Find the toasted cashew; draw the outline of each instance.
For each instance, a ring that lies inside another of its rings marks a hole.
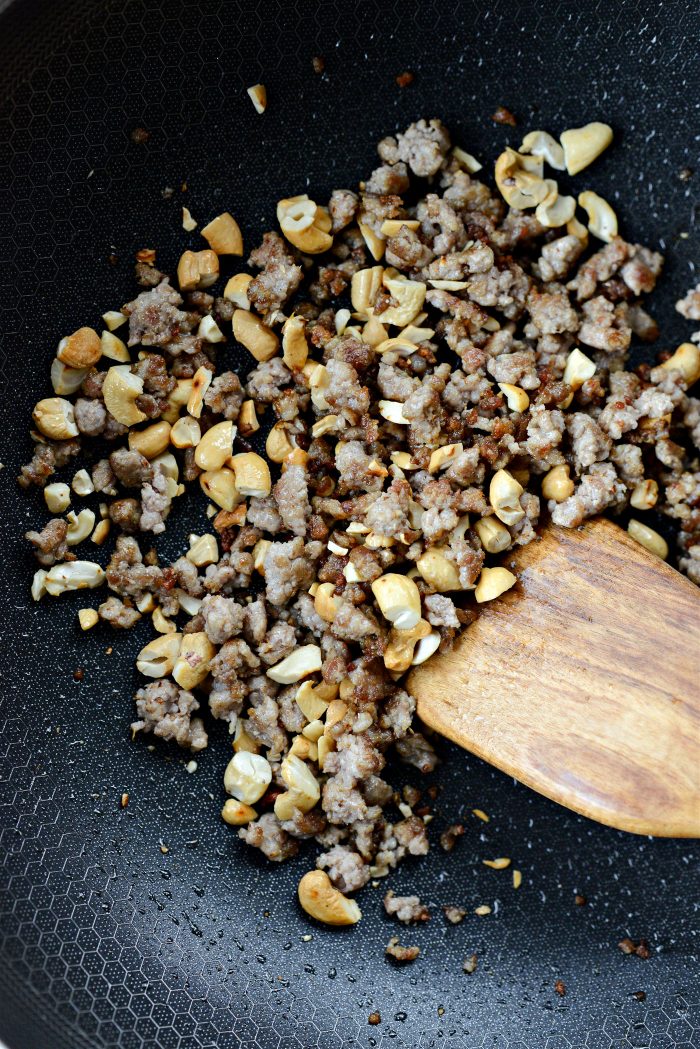
[[[54,440],[62,440],[78,436],[78,430],[75,420],[73,405],[68,401],[59,397],[41,399],[35,406],[32,413],[33,420],[42,434]]]
[[[361,910],[355,901],[345,896],[333,886],[327,874],[319,869],[306,873],[299,882],[298,897],[303,910],[312,917],[325,924],[339,926],[356,924],[362,917]]]
[[[200,631],[187,634],[183,634],[179,654],[172,671],[173,679],[183,688],[189,690],[200,684],[208,675],[210,663],[217,652],[204,631]]]
[[[140,651],[136,658],[136,666],[140,673],[150,678],[160,678],[170,673],[173,669],[179,653],[182,637],[181,633],[169,633],[161,635],[150,642]]]
[[[241,232],[237,222],[229,212],[224,212],[213,219],[201,230],[201,234],[208,242],[211,249],[218,255],[227,254],[239,256],[243,255],[243,241]]]
[[[119,365],[108,368],[102,387],[102,391],[105,405],[110,414],[119,422],[127,426],[132,426],[146,420],[147,416],[136,405],[136,399],[143,394],[143,378],[131,372],[130,365]]]
[[[100,338],[94,329],[87,327],[82,327],[69,336],[62,338],[57,349],[57,358],[68,367],[77,369],[88,368],[96,364],[102,354]]]
[[[575,175],[594,161],[612,142],[613,134],[611,127],[603,122],[592,122],[582,127],[566,130],[561,134],[560,139],[563,147],[566,169],[570,175]]]

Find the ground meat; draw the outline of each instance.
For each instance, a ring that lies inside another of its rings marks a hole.
[[[560,285],[552,284],[545,291],[531,290],[527,300],[527,308],[533,324],[541,334],[552,334],[577,331],[579,324],[579,318],[577,313],[570,303],[566,289]]]
[[[383,485],[383,478],[370,469],[373,459],[365,451],[361,441],[345,441],[340,448],[336,449],[335,458],[335,467],[339,474],[339,479],[337,489],[340,495],[359,490],[370,492],[380,490]]]
[[[417,945],[409,946],[404,946],[400,944],[397,937],[392,937],[385,949],[385,954],[397,962],[403,964],[413,962],[420,954],[420,949]]]
[[[291,624],[283,621],[278,621],[267,633],[264,639],[258,646],[258,656],[267,666],[272,666],[280,662],[293,652],[297,645],[295,629]]]
[[[540,256],[536,265],[541,279],[546,282],[559,280],[567,276],[572,267],[584,250],[584,244],[577,236],[568,235],[556,239],[543,245]]]
[[[241,405],[244,398],[243,388],[238,377],[234,372],[226,371],[215,377],[205,395],[205,404],[214,414],[222,415],[225,419],[236,421],[239,415]]]
[[[245,607],[244,612],[244,635],[247,641],[251,644],[259,644],[264,637],[267,629],[267,614],[263,598],[258,598]]]
[[[467,912],[466,908],[454,905],[447,905],[442,907],[446,919],[451,925],[460,924],[466,916]]]
[[[239,837],[248,844],[259,848],[269,861],[281,862],[295,855],[299,848],[298,844],[283,828],[273,813],[267,813],[239,830]]]
[[[314,578],[314,564],[307,556],[302,539],[298,537],[287,542],[273,542],[268,550],[264,563],[267,600],[274,606],[283,606],[301,589],[310,586]]]
[[[626,310],[623,304],[616,307],[601,295],[584,303],[582,307],[583,317],[579,332],[579,339],[585,344],[609,353],[618,353],[627,349],[631,340],[631,330],[626,322]]]
[[[359,641],[368,636],[378,634],[379,630],[376,620],[355,607],[349,602],[341,600],[336,600],[336,611],[332,626],[333,635],[344,641]]]
[[[619,237],[615,237],[610,243],[589,258],[579,269],[574,279],[569,282],[568,289],[576,291],[579,302],[589,299],[595,294],[598,284],[608,280],[616,273],[629,256],[629,246]]]
[[[400,539],[404,533],[411,531],[411,523],[408,516],[412,495],[410,485],[404,481],[398,480],[392,482],[388,491],[380,496],[370,507],[365,517],[365,523],[374,532],[383,536]]]
[[[402,226],[397,234],[387,239],[385,257],[387,263],[399,269],[417,269],[428,265],[434,257],[433,251],[423,243],[417,233],[406,226]]]
[[[359,197],[351,190],[337,189],[332,192],[328,206],[332,222],[332,230],[334,234],[348,226],[353,220],[359,204]]]
[[[299,465],[290,465],[282,474],[279,481],[274,485],[273,494],[283,528],[301,537],[306,536],[308,521],[311,514],[311,505],[309,499],[307,474],[305,468]]]
[[[91,473],[92,483],[96,493],[103,493],[109,495],[116,495],[115,481],[115,477],[108,459],[101,459],[93,467]]]
[[[396,750],[402,762],[415,767],[424,774],[434,771],[438,763],[438,758],[431,743],[420,733],[416,732],[396,742]]]
[[[324,390],[324,395],[331,408],[344,414],[349,421],[356,421],[356,416],[360,416],[366,413],[369,407],[369,390],[360,384],[358,374],[355,368],[345,362],[336,359],[332,359],[327,362],[328,385]]]
[[[428,921],[431,917],[428,909],[420,900],[418,896],[397,896],[390,890],[385,894],[383,902],[385,911],[389,916],[395,916],[397,920],[405,924]]]
[[[549,507],[553,523],[567,527],[576,527],[586,518],[601,512],[608,507],[616,504],[624,495],[624,486],[618,479],[613,465],[609,463],[595,463],[582,478],[573,495],[560,503],[550,502]]]
[[[425,616],[427,620],[432,626],[448,628],[459,629],[460,623],[455,605],[451,598],[441,594],[426,596],[423,601]]]
[[[565,429],[565,421],[564,414],[558,410],[551,411],[539,405],[532,408],[527,427],[527,440],[524,446],[525,450],[535,462],[538,470],[547,469],[564,461],[563,456],[559,449]]]
[[[302,270],[290,253],[287,243],[275,232],[264,233],[262,244],[251,253],[248,261],[251,266],[263,267],[262,272],[249,283],[247,290],[247,296],[254,309],[261,313],[266,313],[280,308],[298,288],[302,278]]]
[[[142,617],[138,610],[120,600],[119,598],[113,596],[109,598],[98,607],[98,611],[100,618],[109,623],[113,628],[124,629],[129,629]]]
[[[136,601],[147,592],[154,592],[162,585],[163,573],[156,565],[145,565],[137,542],[133,537],[121,536],[117,538],[115,549],[105,571],[109,587],[118,594],[131,597]]]
[[[164,358],[159,353],[147,353],[133,365],[132,371],[143,380],[144,393],[156,395],[159,399],[167,398],[176,385],[176,381],[168,372]]]
[[[610,452],[612,442],[593,418],[583,413],[576,412],[568,416],[566,422],[567,430],[570,435],[576,470],[581,473],[592,464],[606,459]]]
[[[365,187],[366,192],[374,195],[403,194],[408,188],[410,182],[406,166],[402,161],[392,165],[384,165],[374,170]]]
[[[277,503],[272,495],[267,497],[250,497],[246,519],[249,524],[264,531],[274,534],[283,529],[282,519],[277,509]]]
[[[152,480],[144,484],[141,493],[141,502],[142,510],[140,522],[141,531],[150,531],[156,534],[162,533],[165,529],[165,520],[169,514],[172,498],[170,492],[169,480],[162,466],[158,466],[153,469]]]
[[[317,858],[316,865],[318,869],[326,870],[333,884],[343,893],[351,893],[359,890],[371,879],[370,870],[360,854],[343,845],[337,845]]]
[[[190,347],[190,343],[181,343],[180,336],[191,331],[200,318],[196,315],[189,314],[178,309],[182,302],[182,298],[178,292],[170,286],[169,281],[166,277],[155,287],[138,295],[136,299],[122,307],[122,312],[129,316],[129,332],[128,345],[167,346],[170,353],[181,352],[180,346]]]
[[[687,292],[684,298],[676,302],[676,310],[686,319],[695,321],[700,320],[700,282],[695,287]]]
[[[108,414],[104,404],[101,400],[85,398],[80,397],[76,401],[74,407],[76,425],[82,434],[88,436],[96,436],[102,434],[105,428]]]
[[[268,361],[260,363],[253,372],[249,373],[247,380],[247,393],[249,397],[262,404],[272,403],[280,396],[281,388],[292,383],[292,375],[280,357],[275,357]]]
[[[138,487],[153,480],[154,471],[149,461],[139,452],[123,448],[112,453],[109,458],[110,467],[120,484],[126,487]]]
[[[635,295],[652,292],[663,265],[663,256],[640,245],[633,245],[627,262],[624,263],[620,270],[620,276],[624,282]]]
[[[244,607],[231,598],[209,594],[204,597],[199,612],[203,620],[203,628],[209,639],[213,644],[220,645],[241,632],[244,620]]]
[[[422,178],[427,178],[437,173],[451,145],[449,133],[440,120],[427,121],[422,119],[408,126],[406,131],[397,136],[395,146],[395,155],[392,150],[393,144],[392,140],[384,140],[387,145],[380,143],[379,153],[381,158],[387,162],[392,163],[401,160],[407,163],[413,173]],[[396,155],[396,160],[389,159]]]
[[[135,697],[138,720],[134,721],[131,726],[133,732],[141,731],[153,734],[167,740],[175,740],[180,746],[188,747],[195,752],[207,747],[208,739],[202,720],[192,716],[193,712],[199,709],[199,704],[192,693],[179,688],[170,680],[165,678],[151,682],[137,692]]]
[[[40,532],[32,531],[25,532],[25,537],[34,547],[35,557],[42,566],[49,567],[56,563],[72,559],[66,540],[68,525],[65,520],[58,518],[52,518]]]
[[[43,488],[50,476],[80,450],[80,443],[78,439],[73,439],[60,442],[38,442],[35,446],[33,456],[29,463],[21,467],[20,473],[17,479],[20,486],[26,489],[34,485]]]

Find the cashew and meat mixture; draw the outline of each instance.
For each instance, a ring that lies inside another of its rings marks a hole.
[[[142,290],[120,310],[107,313],[103,335],[87,327],[62,340],[51,372],[55,394],[35,406],[35,451],[18,482],[43,487],[56,471],[72,467],[87,437],[100,449],[73,480],[73,494],[93,497],[101,510],[93,541],[115,540],[105,568],[74,555],[75,513],[27,533],[41,566],[34,579],[34,597],[105,583],[112,594],[98,609],[101,619],[123,629],[150,614],[159,635],[140,652],[136,665],[146,679],[136,696],[134,732],[151,733],[197,751],[207,746],[207,719],[227,721],[235,754],[226,770],[224,819],[273,862],[293,856],[306,838],[320,844],[314,892],[349,894],[429,848],[427,811],[417,815],[383,777],[389,752],[424,774],[436,768],[436,751],[415,722],[415,703],[402,680],[410,667],[449,647],[477,616],[479,603],[496,598],[516,582],[499,558],[532,539],[547,519],[570,528],[603,511],[616,516],[631,504],[636,520],[654,507],[678,522],[678,567],[700,584],[700,401],[687,392],[700,375],[700,350],[691,342],[659,355],[659,365],[625,368],[631,342],[657,338],[658,328],[641,303],[662,270],[661,254],[618,237],[613,209],[593,193],[581,194],[589,225],[576,219],[574,198],[558,197],[556,181],[542,178],[542,159],[580,171],[610,141],[601,124],[565,133],[564,148],[542,131],[496,161],[496,188],[474,175],[481,165],[456,147],[440,120],[421,120],[378,144],[380,164],[357,189],[337,188],[323,207],[303,195],[278,202],[278,224],[249,255],[247,270],[218,285],[221,254],[242,254],[240,229],[227,212],[203,230],[210,248],[183,253],[175,279],[155,269],[155,253],[142,252],[136,271]],[[189,488],[207,495],[212,529],[172,564],[162,564],[152,546],[176,500]],[[231,342],[241,344],[250,362],[237,374],[230,365]],[[388,897],[388,909],[416,918],[413,899]],[[700,316],[697,288],[678,305],[688,319]],[[662,537],[640,525],[639,539],[664,554]],[[328,913],[356,914],[329,897]],[[250,450],[265,435],[265,457]]]

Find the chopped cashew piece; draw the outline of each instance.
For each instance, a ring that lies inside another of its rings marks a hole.
[[[467,152],[460,147],[456,146],[452,148],[452,154],[461,166],[470,174],[474,174],[483,169],[483,165],[472,155]]]
[[[364,316],[371,317],[370,310],[382,285],[382,279],[384,271],[383,266],[376,266],[355,271],[351,280],[351,302],[354,310]]]
[[[650,509],[657,504],[658,496],[658,483],[652,479],[645,479],[637,484],[633,490],[630,499],[630,505],[636,509],[645,510]]]
[[[198,420],[188,414],[178,419],[172,426],[169,437],[173,446],[180,449],[196,447],[201,439],[201,429]]]
[[[246,90],[254,106],[257,113],[261,114],[265,112],[267,105],[266,87],[262,83],[257,83]]]
[[[212,534],[207,534],[200,536],[194,535],[190,536],[190,547],[185,556],[190,561],[198,567],[202,567],[219,562],[219,551],[216,537]]]
[[[153,626],[156,631],[161,634],[169,634],[177,632],[177,627],[171,620],[165,617],[160,607],[156,607],[153,611],[151,617]]]
[[[576,201],[573,196],[559,196],[557,182],[551,180],[546,180],[550,187],[550,191],[543,201],[537,205],[535,212],[535,218],[544,226],[548,228],[557,228],[565,225],[575,217]]]
[[[569,476],[569,464],[560,464],[552,468],[545,476],[542,481],[542,493],[545,498],[559,503],[570,497],[574,491],[574,482]]]
[[[42,399],[36,404],[32,413],[33,420],[42,434],[54,440],[63,440],[78,436],[78,430],[75,420],[73,405],[68,401],[59,397]]]
[[[241,496],[266,497],[271,493],[271,478],[269,466],[263,458],[253,451],[234,455],[230,458],[229,463],[234,472],[236,487]]]
[[[272,780],[272,769],[267,759],[262,755],[243,750],[239,750],[230,761],[226,768],[224,775],[224,786],[226,791],[239,801],[251,805],[258,801],[266,792]]]
[[[588,230],[600,239],[606,242],[610,242],[617,236],[618,230],[617,216],[610,204],[597,194],[592,191],[586,191],[578,195],[578,204],[585,210],[588,216]]]
[[[298,897],[302,909],[313,918],[325,924],[339,926],[356,924],[363,916],[357,903],[342,894],[338,889],[334,887],[325,871],[313,870],[303,876],[298,885]]]
[[[197,466],[204,471],[214,471],[222,468],[232,456],[233,440],[236,432],[236,428],[230,419],[216,424],[206,431],[195,447],[194,460]]]
[[[473,594],[479,604],[495,599],[514,586],[517,581],[516,576],[505,568],[501,567],[483,568]]]
[[[172,671],[173,678],[183,689],[190,690],[203,682],[209,671],[209,665],[217,652],[204,631],[200,631],[187,634],[183,634],[179,654]]]
[[[429,585],[432,589],[439,593],[461,589],[458,567],[437,547],[428,547],[415,564],[420,575]]]
[[[311,674],[321,670],[322,662],[322,656],[320,646],[309,644],[298,648],[279,663],[267,670],[267,676],[281,684],[292,684]]]
[[[131,359],[128,348],[122,340],[109,331],[102,331],[101,344],[102,356],[123,363],[129,363]]]
[[[613,133],[610,126],[601,122],[592,122],[582,127],[567,130],[562,133],[560,138],[564,154],[566,169],[570,175],[575,175],[593,162],[610,144],[613,138]]]
[[[197,252],[188,250],[183,253],[178,264],[177,273],[180,290],[184,292],[210,287],[219,277],[219,263],[217,255],[208,249]]]
[[[295,809],[307,813],[318,801],[320,797],[320,784],[307,765],[298,756],[288,755],[281,763],[280,771],[281,777],[288,788],[287,792],[279,795],[275,802],[274,810],[279,820],[291,819]]]
[[[390,422],[400,425],[409,425],[410,421],[403,416],[403,406],[402,402],[389,400],[379,400],[378,405],[379,411],[383,418]]]
[[[377,234],[372,227],[367,224],[362,222],[358,222],[360,232],[374,260],[380,261],[384,254],[386,242],[383,236]]]
[[[575,347],[570,353],[567,358],[563,377],[563,381],[569,385],[575,392],[582,386],[584,382],[593,377],[596,371],[596,364],[579,349]]]
[[[278,463],[284,462],[286,458],[294,452],[294,447],[288,435],[285,423],[280,419],[271,429],[266,441],[266,454],[271,461]]]
[[[430,634],[420,639],[415,647],[414,654],[411,665],[416,666],[421,664],[428,660],[437,650],[441,641],[441,637],[439,631],[433,630]]]
[[[528,133],[524,138],[519,150],[520,154],[529,154],[543,158],[552,168],[561,171],[566,170],[564,150],[561,144],[555,140],[553,136],[545,131],[536,130]]]
[[[74,546],[86,540],[92,532],[95,525],[95,514],[93,510],[85,508],[77,515],[71,511],[67,516],[69,526],[66,535],[66,541],[68,546]]]
[[[39,569],[34,573],[31,588],[31,594],[34,601],[39,601],[47,592],[46,583],[47,571],[43,569]]]
[[[243,241],[241,232],[237,222],[230,213],[224,212],[213,219],[201,230],[201,234],[207,241],[211,249],[218,255],[228,255],[243,256]]]
[[[138,452],[146,458],[150,460],[154,459],[166,451],[170,443],[171,433],[171,425],[166,421],[162,420],[140,431],[133,430],[129,432],[128,440],[129,448]]]
[[[445,445],[432,452],[429,462],[428,471],[432,474],[446,468],[454,462],[463,451],[463,443],[457,443],[455,444]]]
[[[315,610],[321,618],[327,622],[333,622],[337,611],[337,600],[334,596],[335,585],[330,582],[325,582],[320,584],[314,596],[314,604]]]
[[[97,587],[103,584],[105,579],[105,572],[97,563],[87,561],[78,560],[70,562],[56,564],[47,573],[45,583],[47,592],[52,596],[58,596],[68,591]]]
[[[119,311],[107,311],[101,316],[107,328],[110,332],[123,325],[127,319],[126,315]]]
[[[413,628],[403,630],[392,628],[388,644],[384,652],[384,663],[389,672],[404,673],[412,664],[415,646],[417,642],[426,637],[431,633],[430,623],[420,618],[418,622]]]
[[[541,158],[521,154],[508,147],[498,158],[495,167],[495,178],[497,186],[503,197],[510,206],[519,210],[535,207],[545,199],[550,190],[542,176],[543,166]]]
[[[514,412],[524,413],[530,405],[529,397],[525,390],[515,385],[507,383],[498,383],[499,388],[505,396],[509,409]]]
[[[91,537],[91,541],[96,545],[102,545],[106,539],[110,531],[111,526],[111,522],[109,518],[103,518],[96,526]]]
[[[230,278],[226,285],[223,293],[223,297],[233,302],[241,309],[250,310],[251,306],[247,294],[247,288],[253,278],[251,274],[243,273],[238,273]]]
[[[305,334],[306,323],[303,317],[296,315],[292,315],[287,320],[282,328],[283,340],[283,361],[292,370],[301,370],[308,359],[308,345]]]
[[[148,418],[136,405],[136,399],[143,394],[143,379],[132,372],[129,365],[119,365],[108,368],[102,387],[102,391],[105,405],[110,414],[120,423],[126,426],[131,426],[144,421]]]
[[[241,826],[246,824],[257,818],[257,813],[255,809],[244,803],[233,798],[228,798],[222,809],[221,814],[224,821],[228,824],[234,826]]]
[[[243,500],[236,487],[235,475],[233,471],[224,467],[218,470],[205,472],[200,475],[200,485],[205,494],[218,506],[225,510],[231,511]]]
[[[62,513],[67,509],[70,504],[70,490],[67,484],[60,482],[57,482],[46,485],[44,489],[44,497],[47,508],[50,512],[56,514]]]
[[[198,337],[212,344],[220,343],[226,341],[224,335],[213,316],[209,315],[205,315],[201,320],[198,329]]]
[[[238,427],[241,434],[246,436],[258,431],[261,427],[257,417],[255,402],[249,399],[242,403],[238,420]]]
[[[74,369],[67,366],[56,357],[51,365],[50,378],[53,389],[56,394],[60,396],[76,393],[79,389],[89,369],[85,368],[81,369]]]
[[[211,370],[201,365],[195,373],[192,380],[192,384],[187,401],[187,412],[196,419],[200,419],[203,408],[205,395],[211,384],[213,376]]]
[[[316,689],[313,682],[307,679],[299,687],[296,694],[295,699],[305,718],[310,722],[314,721],[322,717],[325,713],[328,707],[329,700],[323,698]]]
[[[95,490],[90,474],[84,468],[76,472],[71,482],[71,486],[76,495],[81,496],[86,496],[93,493]]]
[[[69,336],[63,338],[59,343],[56,356],[63,363],[68,367],[76,369],[90,368],[96,364],[102,354],[100,338],[94,329],[87,327],[82,327]]]
[[[665,539],[657,532],[644,523],[633,518],[628,522],[627,533],[650,552],[663,560],[668,556],[668,545]]]
[[[197,222],[193,217],[187,207],[183,206],[182,209],[182,227],[187,232],[192,232],[197,226]]]
[[[398,235],[403,226],[410,230],[415,231],[420,228],[420,221],[409,219],[385,219],[380,228],[381,235],[386,238],[390,237],[394,237]]]
[[[383,283],[397,303],[397,306],[389,306],[381,315],[382,323],[404,327],[412,322],[422,309],[425,299],[427,288],[425,283],[387,276],[390,271],[385,271],[383,278]]]
[[[494,516],[482,518],[476,521],[474,526],[483,548],[490,553],[499,553],[508,549],[512,541],[511,535],[507,528]]]
[[[700,347],[687,341],[679,346],[670,358],[663,362],[659,367],[665,371],[676,371],[680,373],[688,387],[694,384],[700,377]]]
[[[90,608],[81,608],[78,612],[78,618],[81,629],[84,631],[91,629],[99,622],[99,615],[96,609]]]
[[[141,649],[136,658],[136,667],[141,674],[150,678],[161,678],[171,673],[178,657],[183,636],[179,633],[168,633],[155,638]]]
[[[371,588],[384,617],[398,629],[409,629],[416,626],[421,617],[421,610],[420,593],[414,581],[406,576],[395,573],[386,573],[371,583]]]
[[[232,327],[234,338],[246,348],[258,362],[266,361],[277,355],[279,348],[279,338],[262,320],[258,315],[244,309],[235,309],[232,321]]]
[[[524,491],[523,487],[506,469],[501,469],[494,474],[489,487],[489,500],[497,517],[506,525],[514,525],[523,519],[525,513],[520,504],[520,497]]]

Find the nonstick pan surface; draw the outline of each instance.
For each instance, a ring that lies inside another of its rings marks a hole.
[[[435,847],[424,862],[402,867],[390,881],[396,892],[415,891],[433,907],[433,919],[416,930],[398,930],[382,913],[383,884],[362,894],[363,920],[355,929],[331,931],[311,924],[295,904],[295,886],[310,856],[277,868],[243,846],[220,820],[222,770],[230,750],[219,724],[193,775],[186,772],[187,753],[129,738],[134,656],[149,631],[80,633],[75,622],[80,595],[36,606],[28,596],[32,562],[20,535],[44,516],[40,496],[21,496],[13,479],[29,452],[28,426],[32,404],[48,392],[48,367],[60,336],[134,296],[133,255],[141,247],[157,247],[160,267],[171,271],[187,239],[179,224],[184,203],[200,221],[230,207],[252,248],[272,219],[276,198],[311,188],[318,198],[370,174],[376,140],[421,116],[441,116],[465,149],[490,160],[524,128],[564,129],[598,117],[614,124],[617,144],[591,170],[589,184],[619,204],[623,235],[666,248],[669,263],[652,305],[669,346],[690,334],[673,309],[673,300],[697,279],[700,85],[697,58],[697,3],[326,3],[183,3],[178,0],[27,0],[10,5],[0,19],[3,382],[0,403],[2,614],[0,857],[0,1036],[11,1049],[234,1049],[339,1049],[352,1046],[561,1049],[700,1047],[697,843],[629,837],[568,813],[445,743],[435,832],[462,815],[469,829],[450,856]],[[172,515],[164,552],[175,553],[190,530],[204,529],[204,500],[195,498]],[[397,932],[424,952],[415,964],[399,970],[384,959],[384,945]],[[448,928],[439,909],[447,903],[491,904],[493,914]],[[521,889],[480,861],[505,854],[524,872]],[[649,939],[652,958],[625,957],[616,946],[623,936]],[[269,111],[257,117],[244,88],[261,79],[268,87]],[[519,130],[496,127],[488,117],[500,103],[515,111]],[[462,974],[462,960],[475,952],[480,960],[473,976]],[[140,126],[151,132],[147,144],[134,144],[129,133]],[[394,79],[406,69],[416,77],[403,91]],[[468,815],[474,806],[491,814],[486,825]],[[312,56],[325,56],[326,73],[313,73]]]

